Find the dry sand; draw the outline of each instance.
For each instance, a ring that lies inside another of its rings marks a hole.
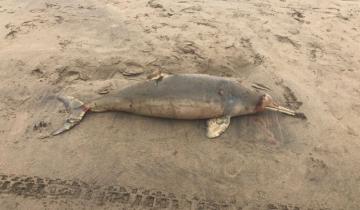
[[[0,0],[0,209],[155,209],[159,208],[202,209],[360,209],[360,18],[360,2],[356,0],[246,0],[200,0],[196,1],[136,0],[70,1],[48,0]],[[272,89],[271,95],[283,104],[307,114],[308,120],[300,120],[273,113],[234,119],[229,129],[220,139],[206,139],[204,121],[181,121],[154,119],[121,113],[89,114],[83,122],[73,130],[53,138],[41,139],[46,134],[61,125],[66,115],[61,104],[52,97],[58,94],[73,95],[86,101],[145,78],[151,71],[160,70],[171,73],[188,73],[193,72],[241,78],[268,86]]]

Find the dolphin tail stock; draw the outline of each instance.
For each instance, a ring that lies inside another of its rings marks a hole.
[[[52,132],[51,135],[55,136],[56,135],[60,134],[70,129],[76,125],[80,123],[87,111],[89,111],[89,108],[85,106],[83,102],[73,97],[69,96],[58,96],[57,99],[63,103],[66,109],[70,114],[67,118],[63,126],[63,127],[60,128]]]

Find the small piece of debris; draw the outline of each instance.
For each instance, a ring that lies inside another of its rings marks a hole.
[[[307,120],[307,118],[305,114],[301,112],[296,112],[294,116],[295,118],[299,118],[305,120]]]
[[[161,4],[156,2],[156,0],[151,0],[149,1],[148,2],[148,6],[152,7],[153,8],[163,8],[163,4],[162,6]]]
[[[45,128],[51,123],[46,122],[42,120],[39,122],[34,124],[36,125],[33,126],[33,130],[35,131],[43,129],[41,128]]]
[[[32,70],[31,71],[31,75],[38,76],[40,77],[41,76],[44,74],[43,70],[42,72],[40,68],[36,68]]]

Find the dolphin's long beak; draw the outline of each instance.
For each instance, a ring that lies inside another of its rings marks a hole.
[[[293,110],[289,109],[285,107],[280,106],[275,103],[271,103],[271,104],[264,107],[264,108],[268,110],[280,112],[288,115],[295,116],[296,114],[297,113]]]

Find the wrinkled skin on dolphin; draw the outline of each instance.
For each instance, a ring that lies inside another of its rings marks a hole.
[[[266,109],[282,112],[290,115],[297,115],[294,111],[287,109],[276,104],[269,95],[252,88],[247,87],[237,80],[230,78],[198,74],[181,74],[177,75],[167,75],[158,79],[143,81],[94,100],[87,104],[84,104],[77,99],[67,96],[60,96],[59,98],[65,105],[70,114],[63,127],[53,133],[54,136],[68,130],[80,122],[86,112],[90,111],[95,112],[116,111],[127,112],[146,116],[177,119],[185,119],[189,120],[200,119],[207,119],[207,137],[212,138],[220,136],[229,126],[231,117],[245,115],[263,111]]]

